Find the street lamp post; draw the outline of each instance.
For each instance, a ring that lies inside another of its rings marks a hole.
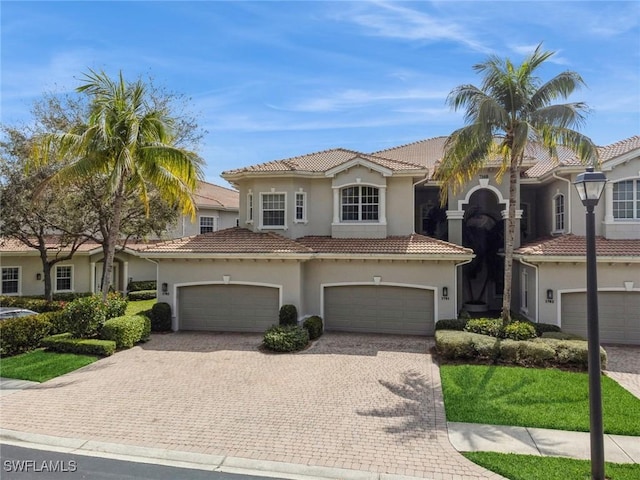
[[[588,368],[589,388],[590,428],[591,474],[592,480],[604,480],[604,445],[602,412],[601,375],[598,306],[598,300],[595,227],[595,221],[594,208],[598,203],[606,182],[606,176],[601,172],[594,172],[592,167],[588,167],[585,172],[578,175],[574,183],[583,204],[586,208],[586,215],[587,305]]]

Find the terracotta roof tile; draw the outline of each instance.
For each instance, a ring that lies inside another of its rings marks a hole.
[[[628,138],[603,147],[598,147],[600,161],[603,162],[640,148],[640,136],[635,136]]]
[[[432,171],[437,162],[441,160],[444,150],[444,146],[448,137],[442,136],[423,140],[385,150],[374,152],[373,155],[377,155],[395,160],[408,162],[428,167]]]
[[[325,172],[344,163],[356,158],[362,158],[373,163],[377,164],[395,171],[411,170],[420,169],[420,165],[411,162],[387,158],[381,156],[371,155],[349,150],[338,148],[309,154],[282,160],[277,160],[227,171],[221,175],[235,175],[244,173],[261,172]]]
[[[35,252],[38,251],[13,238],[3,237],[0,240],[0,252],[7,253]],[[56,235],[50,235],[45,238],[46,247],[53,252],[59,248],[60,242],[60,236]],[[129,240],[126,245],[126,248],[132,250],[141,250],[150,246],[158,242],[146,242]],[[78,253],[89,252],[102,248],[100,244],[93,241],[87,241],[80,246],[77,250]],[[64,248],[60,251],[69,251],[71,248]],[[34,237],[31,242],[36,243],[37,241]]]
[[[294,241],[271,232],[258,233],[239,227],[235,227],[214,232],[181,238],[158,243],[144,250],[143,253],[238,253],[311,253],[310,249]]]
[[[239,209],[239,193],[235,190],[234,190],[199,180],[194,197],[197,207],[217,207],[229,209]]]
[[[297,239],[298,242],[308,247],[317,253],[352,254],[473,254],[472,250],[454,244],[418,234],[414,234],[407,236],[393,236],[379,239],[349,238],[342,239],[325,236],[308,236]]]
[[[586,237],[569,234],[556,237],[540,239],[516,249],[514,253],[524,255],[555,256],[586,256]],[[640,257],[640,240],[626,239],[606,239],[602,237],[596,237],[596,250],[597,256],[613,257],[618,256],[635,256]]]

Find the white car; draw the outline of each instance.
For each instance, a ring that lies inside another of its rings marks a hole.
[[[31,310],[27,309],[12,307],[0,307],[0,320],[11,318],[22,317],[26,316],[37,315],[38,313]]]

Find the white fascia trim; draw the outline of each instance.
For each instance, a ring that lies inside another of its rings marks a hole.
[[[184,260],[215,259],[225,260],[229,259],[238,260],[245,260],[249,261],[256,260],[280,260],[284,259],[297,260],[305,260],[313,258],[313,253],[224,253],[148,253],[140,258],[150,259],[152,258],[169,260],[176,259]]]
[[[394,172],[390,169],[367,160],[360,157],[356,157],[326,171],[324,174],[327,177],[333,177],[339,173],[355,166],[362,166],[369,169],[377,172],[386,177],[392,176]]]
[[[586,263],[586,256],[538,256],[522,255],[514,254],[514,260],[523,260],[528,262],[545,263]],[[640,256],[597,256],[597,263],[640,263]]]
[[[425,254],[421,255],[417,254],[358,254],[324,253],[318,253],[313,256],[313,259],[356,260],[382,260],[411,261],[429,262],[436,261],[454,262],[465,261],[465,263],[472,260],[475,254],[460,254],[442,255]]]
[[[617,157],[614,157],[602,163],[601,166],[602,171],[610,171],[614,168],[619,165],[627,162],[634,159],[640,155],[640,149],[635,149],[621,155]]]

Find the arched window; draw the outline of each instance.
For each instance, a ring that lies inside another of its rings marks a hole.
[[[379,189],[375,187],[359,185],[346,187],[341,190],[341,221],[345,222],[350,221],[379,221]]]
[[[565,228],[565,199],[563,194],[559,194],[554,197],[554,227],[553,229],[554,233],[559,233],[564,232]]]

